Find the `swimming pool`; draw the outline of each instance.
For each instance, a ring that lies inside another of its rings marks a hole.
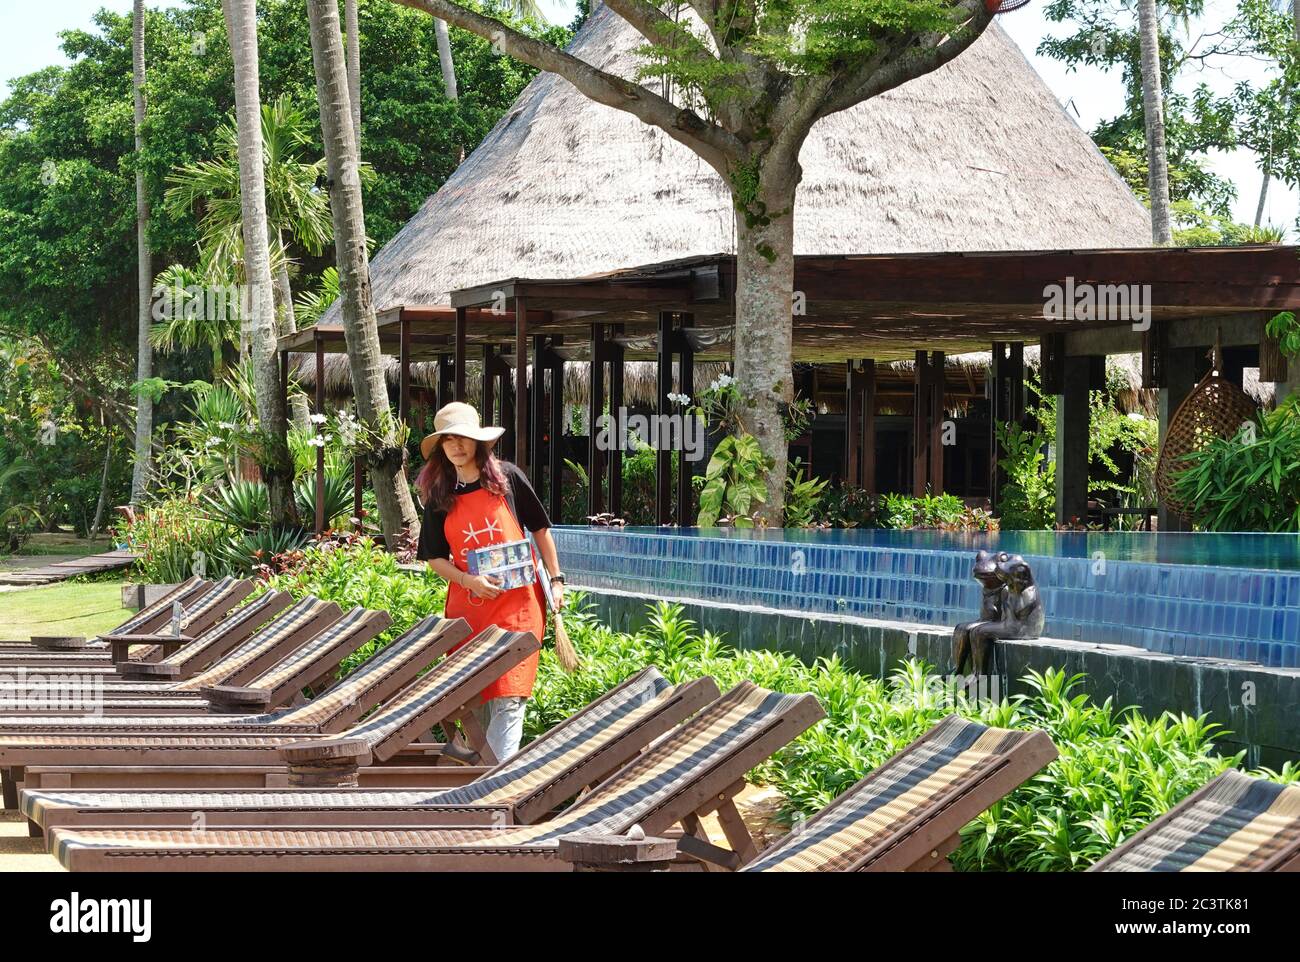
[[[554,529],[564,568],[578,585],[806,612],[828,612],[944,626],[973,619],[981,592],[969,574],[975,550],[985,547],[1022,554],[1032,565],[1044,599],[1049,637],[1132,645],[1163,653],[1247,660],[1280,667],[1300,667],[1300,536],[1263,534],[994,532],[989,534],[871,529],[737,529],[612,528],[564,526]]]

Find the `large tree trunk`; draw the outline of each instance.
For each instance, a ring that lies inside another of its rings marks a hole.
[[[236,112],[239,150],[242,226],[245,256],[246,313],[244,322],[250,342],[258,420],[262,438],[259,466],[268,489],[272,524],[298,526],[299,520],[293,493],[293,467],[286,439],[287,424],[277,347],[277,329],[268,235],[259,85],[259,64],[255,0],[223,0],[234,64]]]
[[[1143,94],[1149,175],[1148,179],[1152,224],[1153,242],[1158,245],[1172,244],[1168,166],[1163,107],[1163,97],[1159,53],[1158,18],[1155,0],[1138,0]]]
[[[382,529],[391,546],[403,529],[419,524],[404,466],[405,451],[398,437],[398,426],[390,408],[370,284],[357,146],[350,120],[350,105],[336,0],[308,0],[311,38],[323,137],[331,186],[331,203],[341,295],[341,311],[358,415],[364,430],[365,458],[376,497]]]
[[[152,377],[152,348],[149,340],[153,278],[150,232],[151,211],[142,165],[143,133],[146,111],[145,81],[145,16],[143,0],[135,0],[133,11],[133,73],[136,174],[138,285],[137,344],[137,381],[141,382]],[[152,436],[153,404],[151,398],[141,393],[137,398],[131,504],[137,507],[144,499],[152,472]]]
[[[105,420],[101,415],[101,423],[106,429],[106,443],[105,454],[101,476],[101,485],[94,517],[88,533],[90,538],[94,539],[98,534],[102,526],[107,506],[110,472],[113,448],[113,432],[107,428]]]
[[[346,49],[345,54],[351,119],[358,157],[361,149],[361,116],[359,19],[358,0],[344,0],[346,41]]]
[[[736,208],[737,259],[734,352],[736,385],[746,400],[745,426],[774,464],[767,477],[767,502],[759,508],[759,517],[771,526],[782,526],[788,446],[782,409],[793,399],[792,316],[791,294],[794,282],[793,237],[793,207],[799,175],[797,162],[785,177],[761,175],[757,196]]]

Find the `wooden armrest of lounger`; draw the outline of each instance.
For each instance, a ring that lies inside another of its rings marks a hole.
[[[129,651],[131,646],[152,645],[159,646],[161,655],[170,654],[182,646],[194,640],[194,636],[183,636],[147,634],[111,636],[104,639],[110,643],[111,659],[122,673],[140,663],[130,662]]]
[[[214,686],[201,686],[200,696],[208,701],[210,711],[216,713],[246,715],[261,714],[270,708],[271,694],[269,690],[237,686],[218,685]]]
[[[291,744],[280,747],[280,754],[289,768],[289,783],[291,787],[355,787],[358,783],[358,768],[371,763],[371,746],[364,740],[357,738],[340,738]]]
[[[176,665],[157,663],[133,662],[122,661],[117,663],[118,670],[124,679],[131,681],[176,681],[182,677],[182,668]]]
[[[100,650],[104,647],[92,644],[90,640],[83,636],[31,636],[30,641],[31,646],[38,649],[52,651],[69,651]]]

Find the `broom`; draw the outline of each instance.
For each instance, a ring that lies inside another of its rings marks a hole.
[[[532,546],[547,605],[553,615],[554,621],[555,651],[560,665],[566,673],[573,673],[580,665],[580,660],[564,626],[562,611],[556,603],[551,585],[550,574],[537,547],[531,531],[526,533]]]

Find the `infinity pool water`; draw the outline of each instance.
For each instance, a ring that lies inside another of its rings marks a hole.
[[[727,605],[750,605],[800,612],[831,613],[949,627],[973,618],[979,607],[980,589],[970,576],[974,552],[984,547],[1021,554],[1030,562],[1045,603],[1048,637],[1136,646],[1161,653],[1246,660],[1279,667],[1300,667],[1300,536],[1259,534],[999,532],[980,534],[935,531],[767,529],[592,528],[563,526],[554,528],[563,566],[577,585],[634,592],[653,598],[678,597]]]

